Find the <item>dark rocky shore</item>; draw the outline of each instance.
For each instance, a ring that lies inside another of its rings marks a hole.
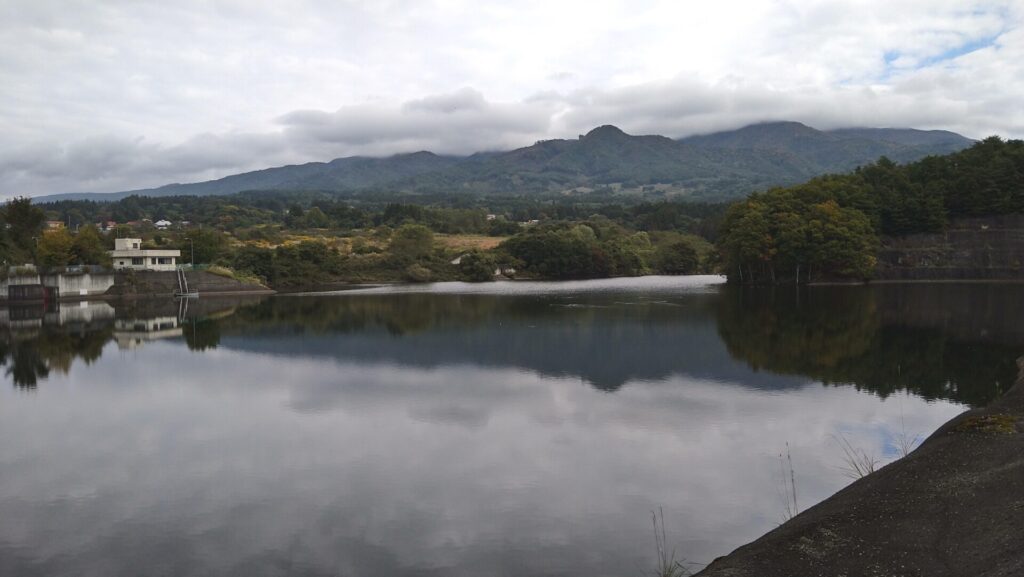
[[[908,456],[856,482],[759,539],[715,561],[697,575],[704,577],[858,577],[862,576],[997,577],[1024,576],[1024,356],[1017,362],[1022,371],[1015,386],[988,407],[965,412],[944,425]]]

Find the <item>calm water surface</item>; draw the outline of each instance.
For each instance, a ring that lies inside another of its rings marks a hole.
[[[0,347],[5,383],[0,389],[0,575],[306,575],[355,576],[642,575],[654,567],[650,510],[663,508],[670,546],[682,557],[702,565],[778,525],[786,511],[779,455],[790,447],[801,509],[847,485],[836,436],[887,462],[897,457],[900,436],[925,435],[968,406],[985,404],[1011,384],[1024,342],[1020,285],[920,285],[741,291],[720,286],[714,277],[652,278],[572,283],[450,284],[234,301],[203,298],[184,307],[174,301],[68,304],[51,311],[25,307],[0,311]]]

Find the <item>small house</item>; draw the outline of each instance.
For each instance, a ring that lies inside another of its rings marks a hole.
[[[152,249],[143,249],[141,239],[135,238],[115,239],[115,249],[110,252],[113,262],[113,269],[119,270],[173,271],[177,269],[177,260],[180,256],[180,250]]]

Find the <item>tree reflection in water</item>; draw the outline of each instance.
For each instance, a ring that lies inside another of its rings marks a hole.
[[[597,388],[613,391],[632,380],[654,380],[678,373],[760,388],[793,387],[814,379],[828,385],[849,385],[884,396],[903,390],[928,399],[945,399],[977,406],[986,404],[1013,382],[1024,336],[1012,321],[1024,313],[1014,285],[886,285],[870,287],[755,288],[726,287],[704,293],[527,295],[398,294],[198,301],[189,315],[178,318],[173,300],[88,305],[108,308],[82,322],[66,315],[16,313],[0,336],[0,363],[15,387],[32,388],[54,371],[66,375],[76,360],[93,363],[112,340],[122,348],[168,337],[199,353],[221,346],[280,354],[300,354],[413,365],[472,364],[516,367],[548,375],[579,377]]]
[[[1015,360],[1024,350],[1018,328],[1009,325],[1018,306],[1013,286],[991,287],[975,285],[890,285],[875,287],[834,287],[751,290],[731,286],[722,293],[717,314],[719,333],[732,355],[758,370],[806,376],[826,384],[850,385],[885,397],[897,391],[906,391],[927,399],[946,399],[977,406],[985,405],[1013,383],[1017,372]],[[979,318],[976,311],[990,311],[988,318]]]

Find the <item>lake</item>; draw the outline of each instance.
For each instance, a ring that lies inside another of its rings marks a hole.
[[[696,568],[781,524],[792,505],[793,478],[800,511],[849,484],[840,442],[867,454],[880,465],[899,458],[902,446],[968,408],[989,402],[1012,384],[1024,345],[1022,285],[928,284],[758,289],[724,287],[718,277],[647,277],[564,283],[446,284],[255,298],[66,303],[53,310],[22,306],[0,311],[0,347],[5,383],[0,389],[0,575],[558,576],[644,575],[655,567],[651,511],[663,510],[668,545]]]

